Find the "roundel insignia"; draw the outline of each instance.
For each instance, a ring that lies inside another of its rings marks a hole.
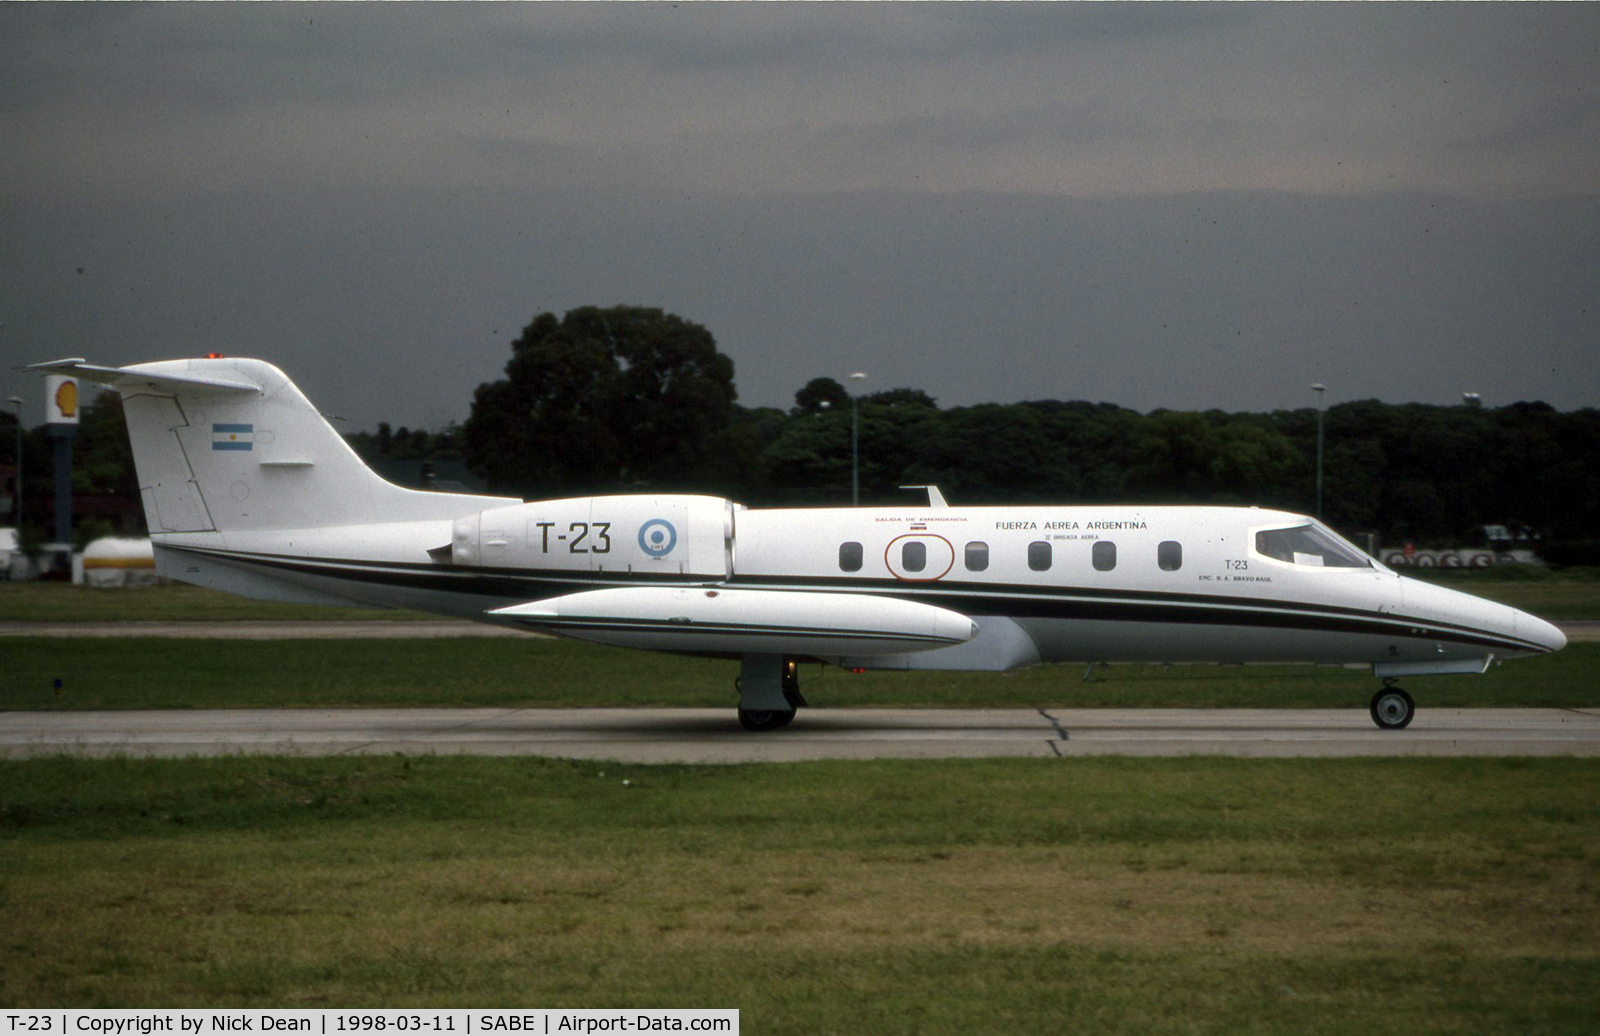
[[[638,539],[639,546],[647,555],[657,558],[663,557],[672,551],[676,544],[677,534],[673,525],[666,520],[657,518],[647,521],[639,528]]]

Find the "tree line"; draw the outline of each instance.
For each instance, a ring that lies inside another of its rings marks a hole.
[[[960,503],[1106,502],[1255,504],[1308,513],[1314,508],[1317,411],[1312,408],[1256,413],[1135,411],[1109,403],[1042,401],[943,408],[919,389],[897,388],[852,398],[837,380],[820,376],[799,389],[789,411],[736,404],[732,365],[705,328],[656,309],[619,307],[539,314],[514,343],[504,379],[480,386],[462,433],[464,457],[492,490],[529,497],[599,492],[690,491],[730,496],[750,505],[839,504],[850,500],[852,410],[859,423],[859,476],[863,504],[912,500],[899,486],[934,484]],[[1324,412],[1323,517],[1346,534],[1375,533],[1382,543],[1474,544],[1486,523],[1524,525],[1546,541],[1594,541],[1600,500],[1600,409],[1562,413],[1538,401],[1495,408],[1384,403],[1371,399],[1334,405]]]
[[[346,437],[364,457],[453,470],[464,465],[492,491],[527,498],[612,492],[696,492],[727,496],[753,506],[838,505],[851,500],[853,412],[859,423],[859,478],[863,504],[917,500],[899,486],[934,484],[954,503],[1249,503],[1310,514],[1314,507],[1317,410],[1309,408],[1258,413],[1135,411],[1109,403],[1041,401],[942,408],[920,389],[898,388],[852,397],[839,381],[819,376],[798,389],[791,409],[738,406],[732,365],[703,326],[656,309],[584,307],[564,314],[539,313],[513,343],[504,378],[478,386],[467,421],[440,431],[380,428]],[[1333,405],[1324,412],[1324,519],[1349,536],[1375,532],[1381,544],[1474,545],[1486,523],[1523,525],[1541,537],[1541,553],[1556,561],[1600,563],[1600,409],[1560,412],[1541,402],[1523,402],[1497,408],[1384,403],[1370,400]],[[138,497],[120,402],[105,392],[86,405],[75,449],[75,491]],[[30,520],[38,521],[52,491],[48,441],[42,428],[27,433],[24,452]],[[0,413],[0,449],[11,455],[14,429]]]
[[[1147,415],[1107,403],[1040,401],[940,409],[930,403],[887,401],[870,394],[859,401],[862,500],[906,499],[897,486],[933,484],[961,503],[1099,502],[1252,504],[1307,513],[1314,510],[1317,412],[1312,408],[1256,413],[1154,411]],[[1520,403],[1494,409],[1383,403],[1373,400],[1335,405],[1324,413],[1323,518],[1351,536],[1370,532],[1390,546],[1409,540],[1440,546],[1481,544],[1483,524],[1525,526],[1544,541],[1593,541],[1600,509],[1600,410],[1560,413],[1544,403]],[[764,438],[754,481],[741,487],[748,497],[769,502],[842,501],[850,496],[850,413],[846,410],[808,411],[798,406]]]

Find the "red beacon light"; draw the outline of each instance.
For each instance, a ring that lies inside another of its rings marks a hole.
[[[206,354],[206,358],[213,359],[217,359],[224,358],[224,354],[217,352],[210,352]]]

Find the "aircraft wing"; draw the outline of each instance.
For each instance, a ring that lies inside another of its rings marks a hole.
[[[926,651],[966,643],[978,630],[971,618],[945,608],[870,594],[693,587],[624,587],[583,592],[496,609],[488,613],[526,628],[611,645],[656,650],[719,654],[762,654],[865,657]]]

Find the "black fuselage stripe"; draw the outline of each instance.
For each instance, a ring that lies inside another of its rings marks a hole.
[[[868,586],[828,577],[810,580],[791,577],[734,579],[732,588],[870,592],[879,588],[899,599],[947,607],[969,615],[1002,614],[1013,617],[1079,619],[1220,625],[1238,625],[1399,635],[1407,639],[1445,640],[1515,651],[1548,652],[1536,642],[1460,624],[1402,614],[1315,603],[1160,591],[1120,591],[1004,585],[864,581]]]
[[[916,583],[828,578],[766,577],[720,580],[710,576],[645,573],[582,573],[477,567],[262,554],[204,548],[166,546],[168,550],[191,553],[223,561],[356,582],[488,597],[536,599],[586,590],[625,587],[705,585],[713,582],[734,589],[873,593],[946,608],[969,616],[998,615],[1021,618],[1249,627],[1360,634],[1457,643],[1508,651],[1548,653],[1542,645],[1497,633],[1420,617],[1365,611],[1351,607],[1155,591],[1117,591],[964,583],[920,586]]]

